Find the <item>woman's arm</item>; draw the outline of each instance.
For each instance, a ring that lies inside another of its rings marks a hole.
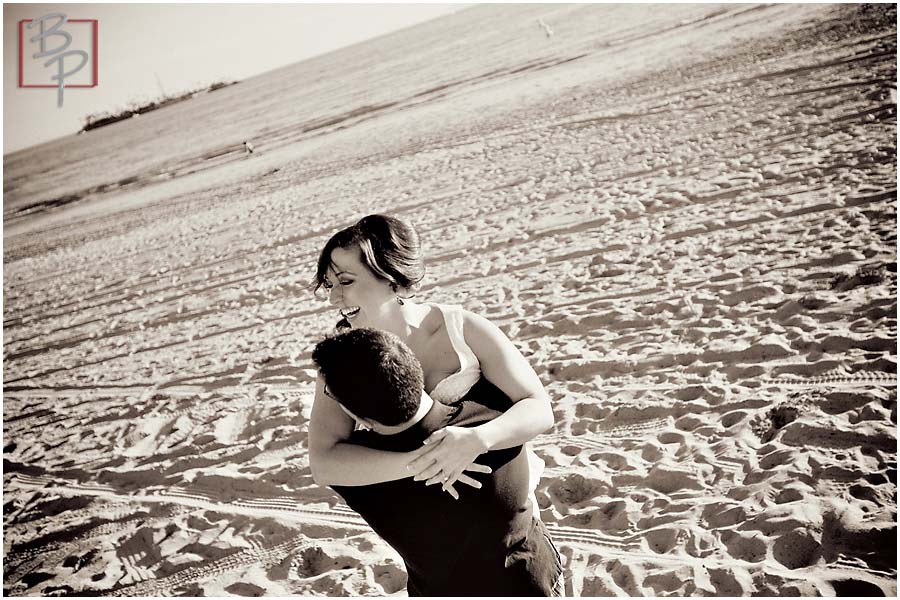
[[[349,486],[368,485],[401,479],[415,474],[408,467],[409,462],[428,450],[427,446],[413,452],[403,453],[379,450],[346,442],[354,429],[354,420],[342,410],[338,403],[324,394],[324,382],[321,377],[317,377],[314,401],[309,426],[309,442],[310,464],[313,477],[317,484],[324,486],[336,485]],[[459,480],[475,487],[481,487],[477,481],[463,475]],[[457,491],[448,489],[455,497]]]
[[[483,317],[466,312],[464,322],[464,333],[467,342],[480,361],[483,375],[501,390],[513,401],[513,405],[502,415],[492,421],[475,428],[489,450],[503,449],[520,445],[553,427],[555,419],[548,395],[534,370],[521,353],[498,327]]]
[[[448,483],[452,483],[471,461],[483,452],[517,446],[550,429],[554,423],[554,417],[548,396],[532,367],[501,330],[484,318],[465,311],[464,316],[464,334],[466,341],[479,360],[483,375],[506,394],[514,403],[506,412],[489,422],[473,428],[447,427],[434,433],[425,444],[434,448],[409,464],[411,470],[418,473],[415,479],[427,479],[429,483],[437,483],[448,477]]]

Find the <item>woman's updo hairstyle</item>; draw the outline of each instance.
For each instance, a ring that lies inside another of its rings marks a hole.
[[[355,224],[337,232],[326,243],[319,256],[315,280],[315,291],[327,284],[326,274],[331,264],[331,255],[334,249],[356,246],[360,249],[362,261],[376,277],[387,281],[396,289],[403,288],[412,292],[424,277],[424,267],[421,255],[421,248],[418,235],[412,227],[400,219],[384,215],[375,214],[364,217]]]

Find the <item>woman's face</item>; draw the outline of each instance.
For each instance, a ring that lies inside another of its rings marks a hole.
[[[348,320],[353,328],[368,327],[380,328],[379,324],[388,314],[396,295],[388,282],[375,276],[361,259],[360,249],[356,245],[345,248],[335,248],[331,254],[331,265],[326,275],[326,287],[329,293],[329,302],[339,308],[342,316]]]

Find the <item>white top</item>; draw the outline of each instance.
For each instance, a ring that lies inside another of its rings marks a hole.
[[[458,305],[436,305],[443,317],[450,341],[459,358],[460,369],[439,382],[429,394],[434,400],[443,404],[447,404],[455,402],[464,396],[475,384],[481,377],[480,361],[465,341],[464,331],[463,308]],[[529,466],[529,487],[533,505],[533,510],[535,517],[540,518],[539,509],[535,495],[535,490],[545,467],[544,461],[537,456],[530,445],[526,443],[525,448]]]
[[[481,377],[480,364],[477,357],[465,341],[463,330],[463,316],[462,307],[457,305],[435,305],[440,311],[443,317],[450,341],[458,357],[460,365],[459,370],[440,381],[429,394],[434,400],[444,404],[449,404],[457,401],[467,393]]]

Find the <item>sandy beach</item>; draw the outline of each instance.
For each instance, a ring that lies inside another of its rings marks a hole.
[[[409,220],[421,234],[428,272],[416,300],[459,304],[498,323],[533,365],[551,396],[557,424],[532,444],[547,466],[536,491],[541,514],[564,557],[567,596],[896,595],[897,316],[896,5],[498,5],[480,6],[250,79],[220,91],[134,119],[4,156],[3,592],[7,595],[200,596],[407,595],[400,557],[332,492],[313,483],[306,441],[314,373],[309,352],[340,316],[310,289],[318,251],[332,232],[373,211]]]

